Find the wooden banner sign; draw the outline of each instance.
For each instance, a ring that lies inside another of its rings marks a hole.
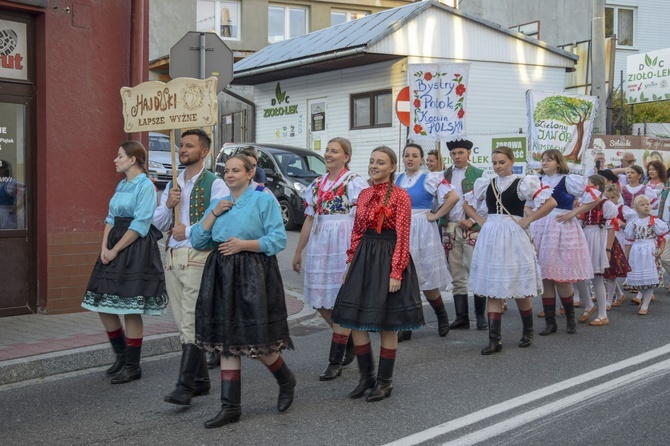
[[[121,88],[121,94],[123,102],[124,129],[127,133],[211,126],[217,123],[218,108],[217,91],[217,77],[211,77],[202,80],[191,78],[177,78],[167,83],[156,81],[144,82],[132,88],[126,87]]]

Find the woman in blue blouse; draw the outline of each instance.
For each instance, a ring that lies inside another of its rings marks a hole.
[[[190,240],[195,249],[203,249],[213,243],[220,245],[209,256],[205,265],[196,310],[196,343],[205,350],[221,352],[221,412],[204,424],[208,428],[219,427],[239,420],[241,413],[241,384],[240,380],[241,356],[256,358],[265,364],[275,376],[280,388],[277,407],[280,412],[287,410],[293,402],[296,380],[279,353],[283,349],[293,347],[289,334],[283,284],[275,255],[286,247],[286,236],[279,206],[268,194],[254,190],[250,185],[255,171],[247,156],[237,154],[226,161],[224,178],[232,194],[220,200],[212,200],[204,218],[191,229]]]
[[[119,183],[109,205],[109,213],[106,219],[100,256],[95,265],[81,307],[98,312],[117,357],[116,361],[106,372],[113,377],[111,384],[125,383],[141,378],[142,371],[139,365],[143,333],[142,315],[160,315],[164,313],[168,303],[163,270],[157,242],[163,236],[151,223],[157,203],[155,186],[146,174],[147,151],[138,141],[127,141],[122,144],[114,161],[117,172],[125,174],[126,178]],[[123,331],[119,315],[124,315],[127,337]]]

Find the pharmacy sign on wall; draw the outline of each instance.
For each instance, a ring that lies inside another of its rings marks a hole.
[[[626,101],[630,104],[650,102],[665,100],[670,99],[670,48],[628,56],[627,61],[627,88]]]

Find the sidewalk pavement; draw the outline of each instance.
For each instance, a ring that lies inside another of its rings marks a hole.
[[[45,315],[35,314],[0,318],[0,386],[53,375],[112,364],[115,359],[103,327],[97,314],[92,311],[61,315]],[[142,350],[142,357],[154,356],[182,350],[177,330],[170,308],[164,316],[144,316],[144,338]],[[315,310],[304,306],[301,295],[289,290],[285,290],[289,327],[314,316]]]

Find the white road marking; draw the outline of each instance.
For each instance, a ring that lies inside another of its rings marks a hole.
[[[636,371],[553,402],[540,407],[534,408],[528,411],[501,422],[443,444],[450,446],[470,446],[491,439],[501,434],[552,414],[574,408],[579,405],[588,403],[593,399],[600,397],[611,397],[628,387],[637,387],[661,378],[670,372],[670,360],[666,360]]]
[[[554,394],[596,379],[602,379],[605,375],[622,370],[670,353],[670,343],[666,345],[627,359],[557,383],[520,396],[453,420],[444,423],[386,444],[385,446],[407,446],[419,444],[476,423]]]

